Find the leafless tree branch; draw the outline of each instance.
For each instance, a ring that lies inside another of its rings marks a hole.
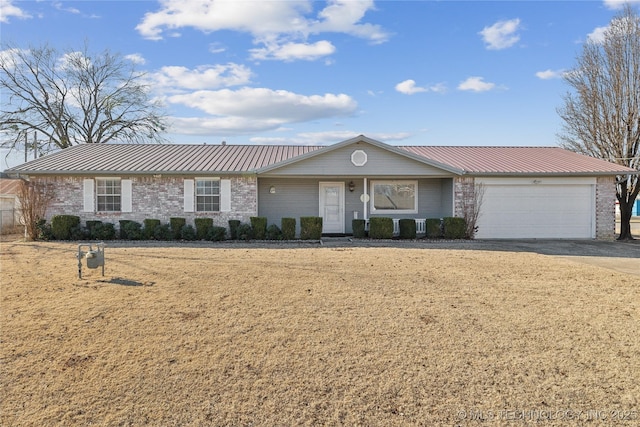
[[[574,91],[564,96],[564,106],[557,110],[564,122],[563,131],[559,136],[562,146],[571,150],[633,168],[640,171],[640,18],[630,5],[626,5],[623,11],[611,21],[602,42],[587,41],[574,69],[565,75],[565,81]],[[630,221],[633,204],[640,190],[639,175],[617,176],[616,185],[616,194],[620,208],[622,227],[619,239],[632,239]]]
[[[35,132],[44,137],[47,145],[61,149],[84,143],[102,143],[113,141],[136,143],[165,141],[166,118],[162,113],[160,105],[150,100],[148,87],[144,80],[144,75],[136,71],[133,65],[119,55],[106,51],[92,56],[86,45],[83,51],[62,53],[46,45],[27,49],[4,45],[0,54],[0,90],[3,94],[0,113],[0,146],[15,149],[25,140],[25,134]]]

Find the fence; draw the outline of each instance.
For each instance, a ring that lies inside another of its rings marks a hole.
[[[21,225],[20,218],[21,218],[19,210],[15,209],[2,209],[0,212],[0,232],[11,231],[17,227]]]

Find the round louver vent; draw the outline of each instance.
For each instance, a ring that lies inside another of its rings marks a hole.
[[[367,153],[362,150],[355,150],[351,155],[351,161],[354,165],[358,167],[363,166],[367,163]]]

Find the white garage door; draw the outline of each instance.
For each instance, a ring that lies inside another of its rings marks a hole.
[[[595,238],[595,178],[564,178],[496,179],[476,180],[483,183],[485,190],[478,223],[477,238]]]

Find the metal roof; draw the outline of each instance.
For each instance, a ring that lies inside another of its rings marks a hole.
[[[362,136],[331,146],[261,145],[249,145],[125,144],[83,144],[58,151],[7,170],[8,173],[69,175],[96,174],[225,174],[256,173],[300,160],[308,159],[315,154],[347,143],[360,141],[369,142],[395,153],[405,152],[408,157],[441,167],[453,174],[498,175],[543,175],[547,174],[566,175],[608,175],[638,173],[629,168],[555,147],[489,147],[467,146],[392,146]]]
[[[463,170],[465,174],[481,175],[560,174],[625,174],[637,172],[633,169],[596,158],[576,153],[557,147],[498,147],[476,146],[404,146],[399,148],[410,152]]]
[[[74,146],[9,169],[9,172],[31,174],[42,173],[58,174],[109,173],[145,174],[158,173],[171,174],[218,173],[226,173],[230,174],[248,172],[304,154],[321,147],[284,145],[197,145],[175,144],[83,144]]]

